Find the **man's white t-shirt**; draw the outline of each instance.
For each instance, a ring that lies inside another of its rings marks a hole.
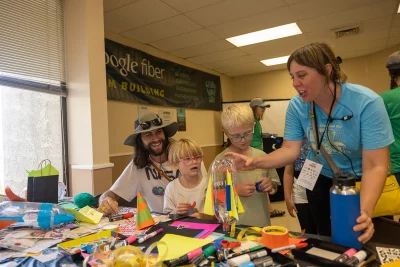
[[[132,201],[136,196],[139,191],[146,201],[148,206],[151,211],[159,212],[163,212],[163,206],[165,189],[169,181],[160,174],[151,164],[139,170],[134,164],[132,160],[117,180],[112,186],[110,190],[127,201]],[[167,161],[160,166],[160,164],[153,161],[153,162],[159,169],[163,170],[166,176],[173,180],[179,177],[180,171]],[[202,172],[206,173],[204,165],[202,162]]]
[[[176,208],[178,203],[186,201],[192,204],[196,202],[195,208],[201,213],[205,212],[204,211],[204,207],[207,187],[208,183],[207,175],[206,171],[202,172],[202,179],[200,183],[196,187],[192,188],[187,188],[183,187],[178,178],[168,184],[165,191],[164,204],[164,213],[176,213]]]

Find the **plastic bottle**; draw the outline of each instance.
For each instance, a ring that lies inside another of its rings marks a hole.
[[[362,245],[357,239],[360,235],[362,233],[353,231],[353,227],[357,224],[356,220],[360,215],[360,194],[358,190],[355,186],[355,180],[353,176],[349,174],[341,174],[333,179],[333,185],[330,191],[331,226],[332,234],[332,240],[334,243],[358,249],[361,249]]]

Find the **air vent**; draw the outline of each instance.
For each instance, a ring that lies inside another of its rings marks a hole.
[[[337,29],[332,30],[333,35],[337,38],[345,37],[348,36],[352,36],[358,34],[360,31],[360,27],[358,26],[350,26],[352,27],[348,27]]]

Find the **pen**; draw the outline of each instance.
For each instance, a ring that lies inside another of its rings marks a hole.
[[[298,249],[303,248],[308,246],[308,243],[300,243],[296,245],[290,245],[277,248],[271,250],[272,253],[276,253],[281,251],[286,250]]]
[[[138,239],[138,243],[142,243],[147,240],[151,238],[152,237],[153,237],[162,232],[163,232],[163,228],[159,228],[161,229],[158,229],[155,231],[143,237]]]
[[[202,249],[200,248],[198,248],[194,250],[185,255],[182,256],[176,259],[175,259],[164,261],[167,267],[172,267],[180,265],[186,263],[191,260],[202,254]]]
[[[109,222],[111,222],[124,219],[130,218],[134,216],[134,213],[132,212],[127,213],[118,215],[116,215],[109,217]]]
[[[238,252],[230,255],[229,258],[239,256],[253,251],[264,248],[265,247],[261,245],[257,245],[257,246],[244,250]]]
[[[125,239],[125,242],[129,245],[135,242],[137,238],[137,236],[135,235],[133,235]]]

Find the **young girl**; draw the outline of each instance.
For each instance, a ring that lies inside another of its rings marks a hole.
[[[280,183],[278,175],[275,169],[259,169],[251,171],[238,171],[236,177],[236,182],[235,187],[245,211],[245,212],[239,215],[239,224],[262,227],[271,225],[268,204],[268,193],[273,194],[277,191],[277,183]],[[266,155],[266,153],[250,146],[253,134],[254,121],[253,120],[253,113],[249,106],[245,105],[231,105],[222,112],[221,118],[223,130],[230,140],[230,146],[216,157],[216,161],[223,159],[226,152],[234,152],[242,155],[251,156],[257,156]],[[256,183],[261,182],[259,188],[262,192],[256,191]]]
[[[201,147],[193,141],[188,139],[182,139],[173,143],[172,143],[169,149],[169,154],[168,159],[180,172],[180,177],[174,180],[167,185],[164,196],[164,213],[181,214],[188,214],[196,218],[204,217],[202,213],[204,208],[207,185],[207,174],[205,170],[201,170],[203,155]]]

